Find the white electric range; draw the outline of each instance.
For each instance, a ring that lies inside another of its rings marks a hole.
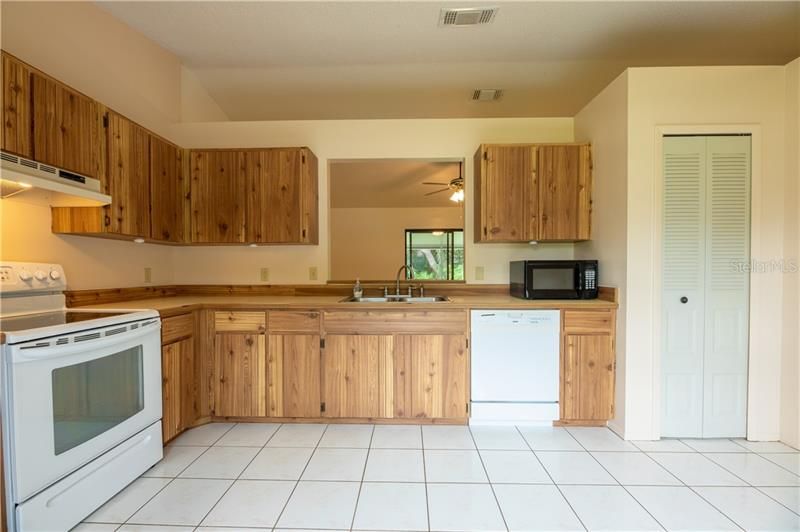
[[[3,453],[9,531],[50,531],[69,530],[162,458],[161,421],[161,371],[160,320],[156,311],[65,309],[66,278],[60,265],[2,261],[0,265],[0,331],[3,335],[0,364]]]

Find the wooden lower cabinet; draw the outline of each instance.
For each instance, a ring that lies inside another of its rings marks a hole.
[[[322,360],[324,417],[339,418],[369,418],[392,417],[393,407],[393,369],[392,361],[393,335],[342,335],[336,334],[326,336]]]
[[[272,417],[319,417],[321,413],[321,398],[320,381],[321,377],[320,358],[320,334],[271,334],[268,338],[268,415]]]
[[[395,386],[395,416],[415,418],[466,418],[468,414],[468,359],[467,338],[462,335],[397,335],[394,342]]]
[[[267,399],[266,394],[267,372],[266,335],[261,333],[242,333],[225,332],[216,334],[214,352],[213,415],[223,417],[267,416]]]
[[[577,422],[604,422],[614,417],[614,399],[615,365],[613,336],[609,334],[568,334],[563,335],[562,388],[562,420]]]
[[[162,347],[162,429],[164,443],[170,440],[182,430],[181,413],[181,374],[182,350],[185,349],[185,344],[192,340],[183,340],[166,345]]]

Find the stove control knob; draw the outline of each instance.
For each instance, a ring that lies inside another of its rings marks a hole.
[[[43,282],[47,279],[47,275],[44,271],[40,270],[36,270],[38,271],[35,271],[34,276],[37,281]]]
[[[61,277],[61,273],[57,270],[51,270],[50,273],[50,278],[55,281],[58,281]]]
[[[23,269],[19,271],[18,275],[20,279],[24,282],[29,282],[32,278],[32,274],[28,271]]]

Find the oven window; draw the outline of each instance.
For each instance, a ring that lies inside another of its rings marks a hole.
[[[58,455],[86,442],[130,418],[143,409],[143,357],[142,346],[137,346],[117,353],[83,363],[56,369],[52,373],[55,454]]]
[[[571,267],[569,268],[534,268],[532,271],[532,286],[533,290],[575,290],[575,269]]]

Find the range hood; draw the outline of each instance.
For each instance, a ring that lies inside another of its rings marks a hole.
[[[101,185],[99,180],[61,169],[2,151],[0,151],[0,198],[4,199],[13,197],[54,206],[64,207],[99,206],[111,204],[111,196],[101,193]]]

